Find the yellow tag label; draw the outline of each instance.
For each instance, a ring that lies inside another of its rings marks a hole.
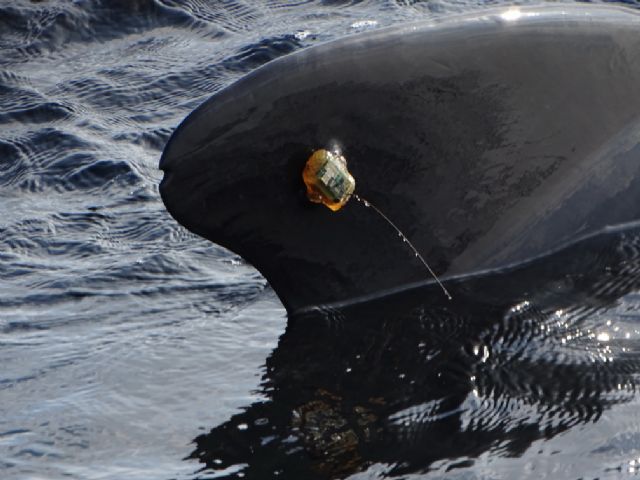
[[[346,204],[355,189],[355,180],[349,172],[344,157],[339,154],[322,149],[314,152],[308,160],[303,171],[303,179],[307,188],[307,195],[310,201],[323,204],[335,212]]]

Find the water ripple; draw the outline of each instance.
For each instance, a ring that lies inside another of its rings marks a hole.
[[[286,324],[282,308],[259,274],[236,255],[201,240],[177,225],[164,209],[158,194],[158,156],[178,122],[213,93],[270,60],[323,41],[428,15],[482,8],[484,2],[313,0],[141,0],[17,1],[0,4],[0,293],[0,469],[4,478],[195,478],[221,468],[216,459],[237,466],[247,451],[247,460],[289,458],[326,447],[332,456],[323,468],[352,472],[369,469],[373,478],[414,473],[443,477],[472,471],[473,465],[486,461],[487,471],[524,471],[523,465],[536,464],[552,472],[542,458],[577,460],[569,445],[582,442],[602,466],[626,472],[640,451],[635,381],[639,370],[640,235],[629,231],[616,242],[585,247],[585,256],[573,259],[577,269],[560,278],[543,269],[528,271],[542,283],[524,295],[524,276],[512,272],[509,284],[470,281],[457,287],[474,309],[420,300],[407,309],[387,307],[353,324],[353,310],[325,309],[291,321],[275,349]],[[221,426],[197,441],[194,456],[212,469],[199,475],[197,464],[184,461],[197,430]],[[456,458],[442,458],[444,432],[457,431],[460,449]],[[394,458],[390,442],[401,442],[407,462]],[[381,462],[368,464],[362,460],[374,452]],[[322,418],[332,421],[333,431],[320,428]],[[603,267],[596,278],[581,273]],[[526,439],[542,439],[527,451]]]

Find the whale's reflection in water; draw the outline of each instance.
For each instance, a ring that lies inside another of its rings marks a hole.
[[[591,237],[540,260],[506,271],[448,282],[454,301],[448,301],[436,287],[421,287],[363,303],[338,308],[318,309],[293,317],[268,361],[262,388],[266,399],[195,439],[196,447],[190,457],[205,464],[205,470],[223,477],[240,475],[246,478],[342,478],[376,464],[385,465],[385,477],[427,471],[447,460],[447,469],[470,467],[482,453],[502,457],[519,457],[536,441],[547,440],[578,426],[597,422],[610,407],[634,400],[640,361],[640,312],[625,311],[624,295],[634,295],[640,284],[640,228],[635,227]]]

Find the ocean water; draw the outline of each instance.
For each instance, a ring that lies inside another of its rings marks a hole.
[[[184,230],[166,212],[158,194],[160,153],[173,130],[186,115],[215,92],[271,59],[321,42],[409,20],[469,11],[508,2],[443,1],[141,0],[0,1],[0,479],[388,478],[507,479],[516,478],[583,479],[632,477],[640,470],[640,400],[636,385],[640,371],[640,227],[605,232],[537,262],[486,277],[461,280],[450,285],[456,304],[446,303],[437,289],[410,291],[368,307],[356,305],[337,311],[314,311],[290,320],[263,278],[242,259]]]

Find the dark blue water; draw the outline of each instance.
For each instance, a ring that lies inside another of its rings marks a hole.
[[[241,259],[183,230],[166,212],[158,194],[160,153],[175,126],[214,92],[271,59],[320,42],[408,20],[483,8],[490,3],[463,1],[120,0],[30,1],[0,2],[0,479],[146,479],[239,477],[252,478],[454,478],[458,479],[565,478],[625,478],[640,468],[640,404],[636,386],[640,369],[640,231],[637,227],[606,233],[520,269],[452,283],[456,303],[444,303],[437,291],[411,291],[380,301],[380,305],[307,313],[308,318],[289,319],[261,276]]]

